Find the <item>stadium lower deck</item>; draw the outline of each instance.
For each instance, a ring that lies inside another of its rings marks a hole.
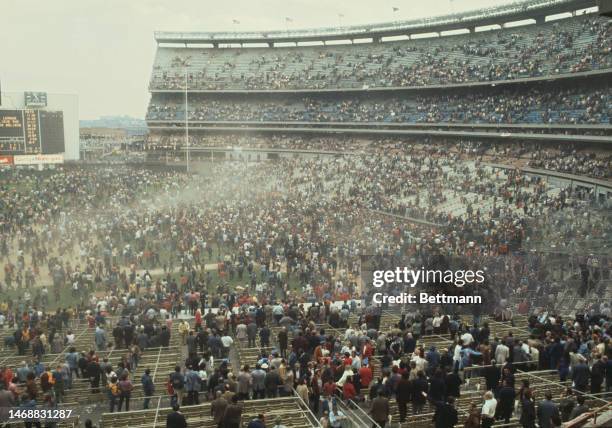
[[[89,379],[74,379],[71,388],[65,391],[58,408],[74,410],[71,417],[58,423],[58,427],[80,427],[85,419],[99,418],[99,427],[166,427],[166,416],[173,411],[169,406],[172,397],[165,393],[151,397],[151,407],[147,410],[141,410],[143,395],[141,386],[137,384],[131,396],[131,410],[111,413],[107,410],[108,393],[102,385],[97,393],[92,389]],[[250,421],[263,414],[269,422],[280,416],[283,425],[290,427],[303,427],[320,426],[319,418],[308,404],[293,389],[285,395],[277,398],[243,400],[241,425],[246,427]],[[168,374],[173,372],[174,366],[183,364],[187,355],[185,347],[180,345],[180,334],[177,326],[172,332],[170,347],[146,349],[133,373],[134,379],[139,379],[145,367],[150,369],[157,391],[165,391]],[[571,380],[559,381],[559,371],[538,369],[539,361],[515,362],[513,376],[517,386],[528,380],[530,388],[538,393],[550,392],[555,403],[559,404],[567,397],[566,390],[572,388]],[[460,417],[456,427],[463,426],[474,406],[481,406],[486,385],[485,372],[491,365],[474,365],[460,370],[462,381],[460,396],[454,403]],[[273,352],[281,349],[276,334],[281,328],[274,326],[274,319],[270,318],[266,322],[272,326],[272,345],[249,347],[245,341],[236,338],[225,360],[230,373],[236,367],[254,367]],[[337,407],[349,418],[344,422],[353,426],[370,426],[374,423],[369,415],[371,389],[364,388],[354,400],[341,400],[342,391],[338,388]],[[528,327],[528,318],[522,315],[515,315],[511,321],[501,321],[485,317],[480,321],[489,325],[491,337],[506,337],[510,334],[518,341],[526,341],[533,336]],[[405,421],[401,422],[397,401],[391,397],[389,423],[393,425],[431,427],[436,408],[428,402],[419,413],[414,413],[409,405]],[[218,423],[213,419],[208,391],[199,392],[201,404],[183,405],[181,409],[190,426],[216,427]],[[94,339],[93,329],[86,323],[75,321],[70,323],[71,329],[78,332],[74,346],[78,349],[89,349]],[[418,346],[427,349],[434,347],[441,350],[453,345],[454,341],[449,334],[439,333],[418,337]],[[402,317],[397,311],[383,310],[380,317],[380,332],[390,332],[397,329]],[[609,394],[573,391],[585,397],[587,405],[592,409],[609,407]],[[1,367],[17,366],[24,357],[6,348],[2,353]],[[374,355],[369,362],[375,379],[384,379],[388,369],[382,368],[381,355]],[[115,366],[126,351],[121,349],[96,352],[100,359],[107,359]],[[317,324],[316,328],[336,337],[344,337],[346,328],[333,328],[330,324]],[[51,366],[63,361],[64,353],[43,355],[42,362]],[[509,422],[496,422],[495,427],[523,427],[517,416],[513,416]],[[357,326],[358,315],[354,313],[349,316],[348,326]],[[115,316],[106,319],[109,331],[117,321]],[[600,419],[606,421],[609,416],[602,410]],[[230,376],[228,385],[237,384]],[[469,324],[472,317],[464,317],[464,321]],[[14,421],[6,426],[17,426]],[[180,318],[190,318],[187,313]],[[193,318],[189,324],[194,327]]]
[[[430,399],[417,414],[409,404],[406,419],[401,421],[395,391],[372,385],[389,383],[394,359],[402,371],[434,349],[453,356],[455,342],[448,329],[432,328],[436,313],[457,317],[461,333],[487,325],[489,337],[511,344],[524,343],[539,350],[539,361],[516,361],[511,365],[517,394],[523,380],[528,380],[538,406],[545,392],[550,392],[554,403],[566,402],[572,378],[548,360],[557,336],[564,341],[568,366],[574,367],[582,357],[592,365],[610,352],[610,305],[612,290],[607,252],[610,225],[605,203],[590,192],[562,187],[515,172],[501,171],[466,158],[412,152],[408,155],[397,148],[338,157],[329,155],[260,161],[193,161],[190,174],[168,165],[65,166],[52,172],[17,171],[3,175],[3,243],[4,283],[8,298],[1,303],[6,338],[0,366],[17,374],[24,361],[36,372],[36,361],[63,377],[64,387],[43,392],[39,374],[33,377],[36,403],[74,410],[72,417],[57,426],[81,426],[89,418],[102,427],[165,427],[172,400],[167,381],[176,366],[198,365],[202,355],[215,354],[214,362],[204,369],[207,380],[198,392],[200,404],[190,406],[185,398],[181,410],[190,426],[217,426],[211,411],[214,391],[227,391],[228,402],[237,393],[244,366],[269,365],[281,349],[275,302],[284,302],[280,324],[289,328],[286,358],[325,371],[328,363],[342,368],[346,349],[353,358],[364,348],[352,346],[347,327],[358,333],[360,345],[367,335],[375,351],[369,359],[373,382],[348,399],[342,385],[334,385],[336,408],[347,417],[343,425],[372,426],[370,407],[377,394],[388,393],[391,424],[430,427],[438,405]],[[482,307],[442,305],[377,309],[370,305],[369,289],[360,274],[360,254],[376,254],[410,265],[427,264],[440,253],[488,272]],[[261,415],[290,427],[320,426],[325,399],[316,405],[297,394],[299,381],[285,376],[276,394],[253,400],[252,384],[239,401],[241,427]],[[130,410],[108,413],[110,396],[106,379],[74,378],[63,367],[71,346],[116,369],[120,363],[131,368]],[[454,403],[460,427],[483,400],[487,363],[469,361],[460,365],[461,393]],[[117,347],[116,328],[123,314],[128,315],[133,343],[144,344],[137,366],[127,349]],[[591,412],[609,404],[608,379],[598,388],[574,391],[573,396],[583,395]],[[219,341],[202,340],[195,357],[181,337],[179,319],[185,318],[194,332],[219,337]],[[303,349],[294,338],[315,332],[333,358],[322,360],[312,344]],[[399,336],[401,344],[410,332],[423,354],[404,351],[390,359],[389,351]],[[143,410],[144,393],[140,377],[149,368],[154,389],[148,410]],[[338,301],[338,309],[333,313],[311,313],[312,302]],[[234,316],[220,317],[205,317],[208,307],[233,307]],[[34,388],[16,379],[7,386],[18,398]],[[522,426],[518,410],[494,426]],[[255,340],[248,342],[240,329],[257,319]],[[68,309],[72,315],[65,325],[56,321],[55,308]],[[171,331],[168,346],[160,346],[159,330],[165,324]],[[362,302],[362,308],[341,310],[343,300]],[[104,313],[103,333],[96,333],[96,314]],[[261,326],[268,325],[270,340],[261,345]],[[202,307],[202,328],[196,327],[193,312]],[[479,353],[484,342],[477,338],[473,346],[460,346]],[[25,318],[31,327],[26,340],[20,333]],[[30,211],[21,209],[36,195],[39,202]],[[234,340],[227,350],[220,344],[226,335]],[[178,315],[169,326],[165,318],[169,312]],[[263,319],[253,311],[262,303]],[[42,354],[37,339],[46,336]],[[70,329],[75,339],[64,343]],[[562,317],[563,327],[550,321]]]

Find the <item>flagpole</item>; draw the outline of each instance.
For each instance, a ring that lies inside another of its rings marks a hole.
[[[185,74],[185,127],[186,149],[186,170],[188,174],[190,171],[190,152],[189,131],[189,127],[188,118],[189,114],[188,109],[188,77],[187,64],[185,60],[184,64]]]

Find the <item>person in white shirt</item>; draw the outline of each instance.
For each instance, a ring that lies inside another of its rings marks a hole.
[[[236,337],[243,347],[246,345],[247,339],[247,325],[242,322],[236,326]]]
[[[482,424],[482,428],[490,428],[494,424],[495,420],[495,414],[497,405],[497,401],[494,397],[492,391],[487,391],[484,395],[484,403],[482,407],[481,416]]]
[[[353,376],[354,374],[351,366],[350,365],[346,365],[343,373],[341,377],[336,383],[337,386],[342,387],[348,378]]]
[[[460,366],[461,360],[461,350],[462,348],[459,341],[458,341],[454,348],[453,353],[453,366],[455,371],[458,371]]]
[[[425,371],[427,366],[427,360],[423,358],[419,355],[416,353],[414,353],[411,359],[411,362],[414,362],[416,366],[417,373],[420,371]]]
[[[508,346],[506,346],[504,342],[502,342],[496,347],[495,354],[495,359],[498,363],[502,365],[505,364],[508,359],[510,355],[510,351]]]
[[[344,338],[345,340],[349,340],[349,339],[355,332],[353,328],[348,327],[345,332]]]
[[[434,329],[434,334],[439,334],[440,332],[440,328],[443,318],[443,316],[441,315],[436,315],[433,319],[432,325]]]
[[[530,350],[531,364],[528,364],[534,368],[537,368],[539,363],[539,352],[538,348],[530,346]]]
[[[224,349],[224,357],[226,357],[229,355],[229,351],[232,344],[233,344],[233,340],[229,335],[225,335],[221,337],[221,341],[223,345]]]
[[[474,340],[473,336],[468,332],[470,331],[466,331],[461,337],[461,339],[463,343],[464,346],[469,346]]]

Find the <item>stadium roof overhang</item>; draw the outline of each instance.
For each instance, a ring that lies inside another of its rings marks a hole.
[[[525,2],[515,3],[493,8],[465,12],[457,14],[406,21],[401,21],[360,26],[352,26],[285,31],[251,32],[155,32],[155,38],[158,44],[181,44],[186,45],[211,44],[215,46],[223,44],[267,44],[299,42],[313,42],[330,40],[379,39],[385,37],[468,29],[478,27],[531,19],[543,21],[544,17],[596,6],[596,0],[530,0]]]
[[[244,122],[240,124],[219,123],[214,125],[201,122],[196,126],[190,127],[189,132],[213,132],[283,134],[301,133],[306,134],[349,135],[404,136],[427,136],[493,139],[509,141],[535,141],[567,143],[612,145],[612,137],[596,135],[570,135],[558,132],[552,133],[525,132],[521,129],[528,129],[538,127],[545,130],[544,126],[516,125],[494,126],[480,125],[464,125],[467,129],[461,129],[461,126],[451,126],[447,124],[421,124],[425,129],[418,129],[418,127],[388,129],[377,127],[357,127],[344,123],[329,123],[330,127],[311,127],[301,126],[297,123],[289,124],[294,126],[280,127],[272,123],[258,123],[245,126]],[[185,129],[178,126],[178,121],[173,124],[162,121],[149,121],[149,131],[169,132],[173,133]],[[604,130],[609,129],[604,126],[590,126],[595,130]],[[583,127],[588,125],[574,125],[574,128]],[[555,128],[561,127],[556,124]]]

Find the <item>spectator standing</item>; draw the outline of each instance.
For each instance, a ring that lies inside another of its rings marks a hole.
[[[571,376],[574,384],[575,389],[582,392],[586,392],[589,384],[590,372],[589,368],[584,359],[580,359],[580,360],[573,368],[571,372]]]
[[[545,399],[540,402],[537,408],[537,415],[540,428],[553,428],[560,425],[561,421],[558,408],[556,404],[552,400],[552,396],[550,392],[545,392]]]
[[[423,371],[419,371],[416,378],[412,382],[412,399],[413,413],[418,414],[422,412],[427,399],[428,388],[428,384],[425,378],[425,375]]]
[[[120,393],[119,387],[117,383],[117,376],[111,376],[110,379],[107,390],[109,402],[109,413],[114,413]]]
[[[211,402],[211,415],[213,418],[214,423],[216,423],[218,427],[221,427],[223,418],[225,414],[225,411],[228,405],[227,401],[222,397],[222,392],[217,390],[216,394],[216,398]]]
[[[245,365],[242,370],[238,373],[237,380],[237,394],[240,400],[248,400],[250,397],[250,392],[252,384],[252,377],[250,373],[250,369],[248,365]]]
[[[409,374],[405,371],[397,385],[396,392],[396,399],[398,407],[400,419],[400,423],[405,422],[407,414],[407,406],[410,401],[412,388],[411,387],[411,383],[409,379]]]
[[[383,393],[378,396],[372,400],[370,412],[373,420],[382,427],[384,427],[388,421],[390,410],[389,400],[384,393]]]
[[[125,401],[125,410],[129,412],[129,404],[133,387],[133,385],[131,381],[128,377],[127,373],[124,373],[118,383],[120,394],[119,396],[118,411],[121,411],[122,406]]]
[[[481,416],[482,428],[490,428],[493,424],[495,420],[496,411],[497,405],[497,401],[494,397],[492,391],[487,391],[484,395],[484,403],[482,407]]]
[[[242,406],[238,404],[238,398],[235,394],[232,398],[230,403],[225,410],[224,416],[222,420],[222,428],[240,428],[242,412]]]
[[[448,397],[447,401],[440,401],[436,403],[436,410],[434,416],[434,420],[435,428],[453,428],[458,422],[458,413],[454,406],[455,401],[454,397]]]
[[[151,376],[150,375],[150,369],[146,368],[141,378],[141,382],[143,389],[144,398],[143,405],[143,409],[148,409],[149,407],[150,401],[155,392],[155,387]]]
[[[198,372],[192,369],[192,366],[188,366],[184,375],[185,381],[185,389],[187,393],[187,403],[190,405],[194,405],[199,404],[199,393],[201,388],[200,379]]]
[[[255,368],[251,373],[251,378],[253,394],[253,399],[261,399],[265,398],[265,382],[266,372],[262,369],[260,364],[258,363]]]
[[[521,408],[520,423],[523,428],[535,428],[536,420],[536,414],[535,403],[532,396],[532,391],[528,388],[523,395],[521,402]]]
[[[175,366],[175,372],[170,375],[170,383],[174,392],[178,405],[182,405],[185,385],[185,379],[181,371],[180,366]]]
[[[498,418],[504,420],[504,423],[508,424],[512,415],[514,409],[515,399],[516,394],[514,388],[506,381],[504,381],[503,385],[499,392],[499,400],[497,408]]]
[[[166,420],[166,428],[187,428],[187,424],[185,416],[180,412],[180,406],[176,403],[172,408],[174,411],[168,414]]]

